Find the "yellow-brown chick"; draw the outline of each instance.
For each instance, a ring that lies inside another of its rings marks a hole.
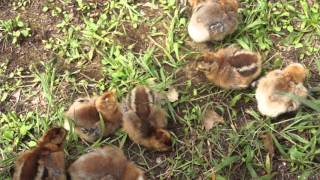
[[[64,155],[63,146],[67,131],[65,129],[58,127],[49,130],[45,133],[39,141],[37,147],[33,149],[24,152],[20,155],[16,161],[15,166],[15,172],[13,178],[15,180],[38,180],[42,179],[49,180],[66,180],[65,169],[65,162]]]
[[[258,53],[245,50],[240,50],[234,47],[229,47],[227,48],[221,49],[216,52],[212,52],[206,53],[201,57],[195,61],[188,64],[186,70],[187,77],[191,79],[196,78],[195,76],[205,76],[207,80],[211,82],[220,87],[227,89],[241,89],[246,88],[250,85],[252,81],[256,79],[261,72],[261,57]]]
[[[119,128],[121,124],[122,114],[116,96],[114,92],[107,92],[102,95],[97,97],[89,98],[81,98],[77,100],[73,103],[69,109],[65,114],[67,118],[71,119],[75,124],[75,132],[83,139],[89,142],[94,142],[100,137],[105,137],[113,133]],[[104,129],[100,124],[100,116],[103,120],[104,124]]]
[[[261,114],[271,117],[276,117],[281,114],[288,112],[297,110],[300,106],[300,102],[294,100],[288,96],[282,93],[290,93],[296,96],[302,97],[306,97],[308,93],[307,89],[304,87],[303,83],[305,79],[306,75],[306,71],[303,65],[298,63],[294,63],[289,65],[285,69],[281,70],[274,70],[270,72],[265,76],[259,80],[256,92],[256,97],[258,105],[258,109]]]
[[[228,35],[233,33],[237,29],[238,23],[237,12],[238,8],[238,4],[237,0],[189,0],[189,4],[190,4],[193,10],[192,16],[190,22],[188,26],[188,32],[191,38],[196,42],[219,41],[223,39]]]
[[[147,148],[159,151],[166,151],[170,149],[172,144],[171,137],[168,131],[165,129],[167,125],[166,112],[156,104],[154,92],[147,87],[143,86],[137,86],[128,94],[124,103],[123,124],[123,128],[128,134],[131,140],[136,143],[146,147]]]
[[[121,150],[117,148],[110,146],[104,146],[106,147],[96,149],[93,151],[83,155],[79,158],[69,167],[68,171],[70,176],[72,180],[131,180],[145,180],[146,178],[143,171],[139,168],[133,163],[127,160],[127,159]]]

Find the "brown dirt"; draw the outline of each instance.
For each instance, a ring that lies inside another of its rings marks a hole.
[[[46,1],[33,1],[23,9],[21,8],[15,11],[6,9],[13,9],[12,4],[10,3],[1,3],[2,1],[0,3],[0,19],[5,20],[14,18],[19,14],[21,19],[28,24],[32,31],[31,33],[31,37],[26,38],[19,42],[19,45],[11,44],[11,42],[5,42],[0,44],[0,62],[8,62],[8,66],[7,73],[13,72],[16,68],[22,68],[25,76],[31,73],[29,67],[32,65],[38,68],[42,71],[43,67],[38,66],[39,62],[48,62],[54,59],[59,59],[56,61],[57,75],[62,74],[66,71],[73,72],[77,70],[81,70],[75,76],[79,81],[84,78],[90,81],[97,81],[103,78],[103,75],[101,67],[101,56],[95,55],[92,61],[88,62],[80,67],[76,67],[76,63],[71,64],[66,62],[58,57],[52,52],[45,49],[44,46],[43,40],[47,40],[51,37],[57,37],[61,35],[56,26],[63,18],[59,16],[52,17],[49,13],[42,12],[42,7],[51,5]],[[3,112],[15,109],[19,113],[27,112],[33,106],[24,106],[32,101],[38,99],[42,99],[41,95],[37,97],[23,97],[22,95],[19,103],[14,105],[10,103],[11,96],[5,104],[1,104],[2,107],[8,107],[6,108],[0,108]],[[57,92],[62,92],[58,95],[60,100],[70,99],[70,97],[65,90],[72,89],[67,87],[67,84],[60,84],[58,87]],[[66,8],[70,13],[77,12],[74,5],[70,5],[62,8]],[[80,14],[74,14],[73,23],[76,23],[79,19]],[[90,94],[97,89],[87,89]],[[97,8],[96,11],[101,10],[101,8]],[[69,92],[70,94],[74,94],[76,92]],[[100,3],[96,5],[100,7]]]
[[[31,3],[25,10],[11,11],[4,10],[0,10],[0,19],[7,20],[15,17],[19,14],[22,20],[28,24],[32,30],[32,37],[24,39],[20,43],[20,48],[16,45],[11,44],[11,42],[7,42],[0,44],[0,53],[2,54],[0,57],[0,62],[4,62],[7,58],[9,61],[9,72],[16,68],[21,67],[27,69],[29,65],[36,62],[49,60],[50,53],[43,48],[42,40],[48,39],[52,34],[56,32],[55,24],[57,23],[58,19],[57,17],[51,17],[50,15],[42,13],[42,8],[44,5],[44,1],[40,1]],[[1,8],[3,9],[12,9],[11,5],[12,4],[8,3]]]
[[[151,44],[150,44],[147,36],[151,28],[143,24],[142,24],[135,28],[134,28],[130,25],[123,25],[122,30],[124,35],[117,38],[120,44],[127,48],[131,46],[132,50],[137,53],[141,53],[147,49]]]
[[[35,65],[42,61],[46,62],[51,59],[52,53],[44,49],[44,45],[41,41],[47,39],[53,35],[57,33],[56,25],[59,19],[58,17],[53,17],[49,15],[42,12],[42,8],[45,4],[45,1],[34,1],[23,9],[21,8],[15,11],[7,9],[13,9],[12,4],[10,3],[0,3],[0,20],[6,20],[14,18],[19,14],[21,20],[27,24],[31,29],[31,37],[23,39],[18,44],[12,44],[10,40],[7,42],[0,42],[0,62],[8,62],[7,72],[8,74],[15,71],[16,69],[21,68],[23,69],[22,74],[24,76],[30,76],[30,71],[29,67],[32,65]],[[14,110],[18,113],[28,112],[28,110],[33,108],[32,101],[38,98],[38,100],[44,98],[40,95],[37,97],[25,97],[22,93],[19,102],[13,102],[14,98],[10,96],[8,97],[8,101],[0,105],[4,107],[1,111],[9,111]],[[28,81],[32,81],[29,79],[24,77],[22,86],[24,85],[28,85]],[[38,91],[37,87],[35,87],[34,92]]]

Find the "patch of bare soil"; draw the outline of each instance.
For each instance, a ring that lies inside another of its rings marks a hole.
[[[1,55],[0,58],[0,62],[3,62],[8,59],[9,61],[9,66],[8,70],[11,71],[14,69],[19,67],[26,68],[31,64],[35,62],[44,61],[50,58],[50,53],[43,48],[42,40],[48,39],[52,34],[57,32],[55,25],[59,18],[46,14],[41,11],[44,5],[45,1],[34,1],[26,7],[25,10],[21,10],[13,11],[10,3],[8,3],[1,8],[0,13],[0,19],[5,20],[9,19],[14,18],[19,14],[22,20],[27,23],[30,27],[32,31],[31,34],[33,35],[29,38],[26,38],[19,42],[19,46],[17,45],[11,44],[11,42],[5,42],[0,45],[0,51]]]
[[[22,21],[26,23],[31,29],[31,36],[21,40],[16,44],[12,44],[10,40],[0,42],[0,62],[8,62],[6,74],[9,74],[19,68],[23,69],[22,74],[24,76],[22,86],[30,86],[31,79],[29,68],[32,64],[34,65],[42,61],[46,62],[51,59],[52,53],[46,50],[45,49],[42,40],[46,40],[53,35],[57,33],[56,25],[59,19],[58,17],[53,17],[47,13],[43,13],[42,9],[47,1],[31,1],[26,7],[13,10],[14,8],[11,1],[4,3],[0,1],[0,20],[7,20],[12,19],[19,15]],[[44,102],[43,96],[39,95],[36,97],[34,96],[26,97],[24,93],[19,94],[19,101],[13,96],[19,91],[17,88],[17,91],[10,95],[7,100],[1,104],[3,112],[15,110],[18,113],[23,113],[33,108],[34,103]],[[41,87],[34,87],[34,91],[40,91]],[[10,80],[6,79],[7,83]]]
[[[170,20],[166,15],[165,17],[163,11],[158,3],[153,4],[148,1],[144,0],[136,1],[138,8],[138,10],[142,16],[142,21],[146,17],[148,17],[148,21],[141,23],[135,28],[128,24],[123,25],[120,31],[123,35],[117,37],[117,41],[126,48],[130,47],[135,53],[143,52],[147,49],[154,46],[160,46],[166,49],[166,34],[168,34],[168,27],[165,27],[165,24],[170,24]],[[159,52],[155,53],[159,60],[163,59],[164,53],[159,48]],[[149,20],[152,19],[152,21]]]
[[[131,48],[134,52],[138,53],[143,52],[147,49],[152,46],[154,46],[154,43],[149,40],[148,33],[149,35],[152,29],[148,21],[147,23],[142,23],[137,26],[136,28],[129,24],[130,23],[122,25],[122,27],[120,31],[124,34],[117,37],[117,39],[118,43],[122,45],[126,48]],[[162,16],[161,12],[159,9],[158,5],[154,6],[152,6],[152,4],[145,0],[141,0],[137,1],[134,1],[138,4],[138,8],[143,17],[140,18],[148,17],[149,19],[153,19]]]
[[[23,69],[23,75],[30,76],[29,67],[32,65],[41,71],[43,70],[43,67],[37,65],[42,61],[47,63],[54,59],[59,59],[55,62],[55,66],[57,69],[57,75],[63,74],[67,71],[72,72],[79,71],[76,74],[76,81],[80,81],[82,79],[86,79],[89,81],[97,81],[103,78],[101,60],[102,56],[95,55],[92,61],[88,62],[80,67],[77,67],[77,63],[68,63],[58,57],[51,51],[45,50],[43,40],[47,40],[51,37],[59,36],[60,34],[56,26],[61,20],[61,16],[51,16],[50,13],[46,13],[42,12],[43,7],[48,5],[46,1],[33,1],[23,9],[13,10],[12,3],[3,3],[1,0],[0,5],[0,20],[6,20],[14,18],[19,15],[22,21],[27,23],[31,30],[31,37],[23,39],[18,44],[11,44],[11,42],[4,42],[0,43],[0,62],[8,62],[7,75],[19,67]],[[3,102],[0,110],[3,112],[14,110],[18,113],[23,113],[33,108],[33,105],[38,105],[41,101],[44,106],[44,97],[40,94],[34,95],[30,95],[30,97],[26,97],[22,92],[18,103],[14,102],[12,95],[9,96],[7,101]],[[57,88],[57,100],[62,101],[67,99],[70,100],[70,94],[77,96],[79,94],[70,89],[70,84],[62,82]],[[76,12],[75,5],[70,5],[62,8],[71,12]],[[27,82],[32,80],[23,79],[23,86],[29,86]],[[79,19],[80,15],[75,14],[74,23],[80,20]],[[87,93],[91,94],[96,89],[92,88],[89,88]],[[34,91],[41,92],[41,87],[34,87]]]
[[[149,18],[153,19],[159,17],[163,15],[161,11],[159,9],[161,8],[159,8],[157,3],[154,4],[156,5],[151,4],[148,0],[139,0],[138,3],[141,14],[148,17]]]
[[[131,47],[134,52],[139,53],[145,51],[151,45],[149,41],[147,36],[151,28],[143,24],[140,25],[136,28],[126,24],[127,25],[123,25],[122,30],[122,31],[124,35],[118,37],[117,40],[119,41],[119,45],[120,44],[126,48]]]

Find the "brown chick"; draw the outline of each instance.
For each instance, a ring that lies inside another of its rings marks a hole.
[[[131,140],[137,144],[143,145],[147,148],[159,151],[166,151],[170,149],[172,144],[171,139],[169,132],[165,129],[167,125],[166,112],[156,104],[155,96],[153,91],[148,88],[144,86],[137,86],[128,94],[126,99],[124,103],[123,124],[123,128],[128,134]]]
[[[69,167],[68,171],[72,180],[132,180],[145,180],[146,178],[143,171],[140,169],[133,163],[127,160],[127,159],[121,150],[117,148],[110,146],[105,146],[105,147],[97,149],[93,151],[83,155],[79,158]]]
[[[69,109],[65,114],[67,118],[71,119],[75,124],[75,132],[83,139],[89,142],[94,142],[100,137],[105,137],[113,133],[119,128],[121,124],[122,114],[116,97],[114,92],[107,92],[102,95],[97,97],[89,98],[81,98],[77,100],[73,103]],[[102,117],[104,124],[104,130],[100,124],[100,117]]]
[[[64,129],[59,127],[55,127],[47,131],[42,137],[39,141],[37,147],[33,149],[24,152],[17,158],[15,166],[15,172],[13,178],[15,180],[38,180],[42,179],[49,180],[66,180],[65,171],[65,164],[63,146],[67,131]]]
[[[250,85],[252,81],[256,79],[261,72],[261,56],[257,53],[246,50],[240,50],[234,47],[230,47],[221,49],[216,52],[212,53],[213,52],[206,53],[201,57],[195,61],[188,64],[185,70],[188,78],[192,79],[197,78],[194,76],[202,76],[204,75],[206,79],[216,85],[226,89],[241,89],[246,88]]]
[[[192,16],[190,22],[188,26],[188,32],[190,36],[194,41],[199,43],[203,42],[212,41],[218,41],[223,40],[226,35],[232,34],[236,30],[238,25],[237,12],[238,8],[238,4],[237,0],[189,0],[189,4],[190,4],[193,10]]]
[[[303,83],[305,79],[306,75],[306,71],[303,65],[298,63],[294,63],[289,65],[285,69],[281,70],[275,70],[270,72],[265,76],[259,80],[256,92],[256,97],[258,105],[258,109],[261,114],[271,117],[276,117],[281,114],[288,112],[297,110],[301,103],[283,94],[284,93],[290,93],[296,96],[302,97],[306,97],[308,93],[307,89],[304,87]]]

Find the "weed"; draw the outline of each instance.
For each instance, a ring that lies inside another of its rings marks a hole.
[[[32,1],[30,0],[16,0],[11,4],[13,5],[13,9],[15,10],[19,9],[23,9],[27,6],[31,4]]]
[[[19,87],[22,83],[22,80],[18,78],[17,77],[21,76],[22,68],[19,68],[17,69],[13,72],[7,73],[7,71],[8,61],[0,64],[0,82],[3,82],[1,83],[0,84],[0,104],[3,103],[8,100],[8,97],[11,93],[16,91],[18,86]]]
[[[10,41],[14,44],[15,44],[22,40],[24,39],[22,38],[26,38],[31,36],[31,30],[26,23],[23,22],[20,18],[20,16],[18,16],[13,19],[5,20],[0,20],[0,39],[5,39],[3,40],[6,41],[12,40]],[[2,38],[1,37],[2,35]]]

